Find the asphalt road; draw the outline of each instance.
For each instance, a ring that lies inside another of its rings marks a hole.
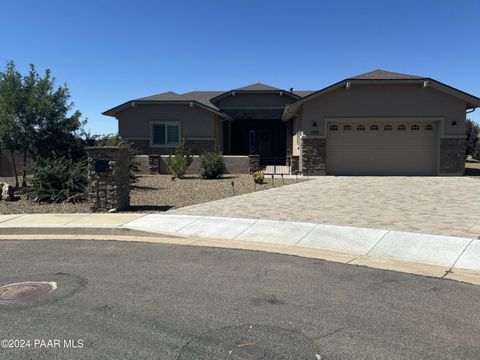
[[[143,243],[79,241],[0,241],[0,285],[22,281],[56,281],[59,287],[49,294],[20,304],[0,304],[0,339],[31,341],[22,348],[0,348],[0,359],[170,359],[174,360],[259,359],[480,359],[480,287],[462,283],[296,257],[258,252]],[[20,346],[11,340],[9,345]]]

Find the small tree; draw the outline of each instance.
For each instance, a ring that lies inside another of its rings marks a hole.
[[[466,124],[466,133],[465,150],[465,154],[466,156],[471,155],[476,155],[477,148],[478,136],[480,133],[480,128],[478,124],[469,119],[467,119]]]
[[[193,160],[193,157],[187,149],[185,143],[185,138],[183,138],[180,144],[176,150],[174,155],[169,156],[166,162],[169,173],[174,177],[183,178],[188,168],[191,164]]]

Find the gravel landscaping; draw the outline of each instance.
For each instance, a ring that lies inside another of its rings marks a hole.
[[[243,194],[272,188],[273,184],[271,178],[266,178],[265,184],[255,186],[251,176],[246,174],[229,175],[222,179],[210,180],[204,180],[193,176],[172,181],[170,175],[144,175],[140,176],[137,183],[131,188],[131,207],[127,212],[153,212],[169,210]],[[45,213],[85,213],[90,211],[87,203],[71,204],[38,204],[28,201],[25,195],[20,195],[20,199],[13,202],[0,201],[0,214]],[[275,178],[275,187],[295,183],[297,179],[287,179]],[[14,183],[14,178],[0,178],[0,182]],[[230,184],[234,181],[234,194]]]

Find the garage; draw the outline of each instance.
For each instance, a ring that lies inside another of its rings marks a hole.
[[[328,175],[401,175],[405,176],[426,175],[438,175],[438,143],[437,136],[438,126],[436,122],[426,122],[414,119],[407,121],[358,121],[331,123],[327,124],[326,159],[326,170]]]

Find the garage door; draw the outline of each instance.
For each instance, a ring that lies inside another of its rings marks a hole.
[[[334,175],[437,175],[437,123],[409,122],[380,123],[376,122],[350,123],[339,123],[329,124],[327,128],[327,157],[326,162],[327,174]]]

